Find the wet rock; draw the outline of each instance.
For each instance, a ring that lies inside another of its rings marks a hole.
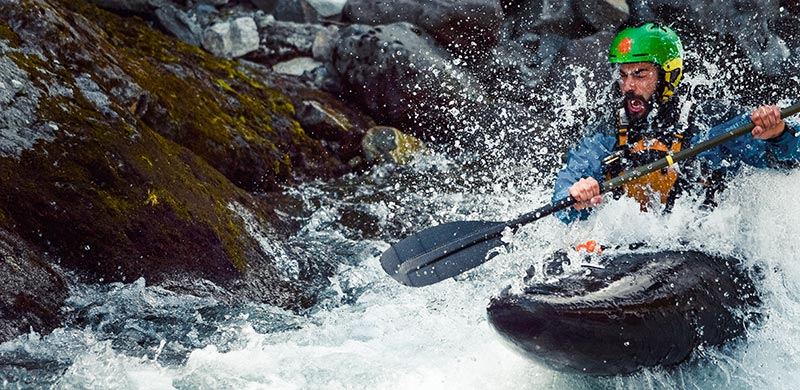
[[[177,38],[188,44],[197,46],[201,45],[203,37],[203,32],[201,27],[195,18],[190,17],[187,13],[171,5],[166,5],[155,10],[155,16],[157,20],[164,29]]]
[[[628,19],[630,11],[626,0],[580,0],[576,2],[576,8],[581,18],[587,21],[594,28],[601,31],[615,30],[620,26]]]
[[[648,20],[673,23],[676,14],[682,15],[676,28],[687,31],[679,31],[683,37],[705,32],[707,36],[698,36],[697,39],[712,42],[721,42],[727,37],[734,39],[737,48],[729,48],[728,53],[734,50],[741,50],[747,58],[755,71],[769,75],[775,75],[784,71],[782,64],[791,54],[786,42],[769,29],[768,21],[778,19],[781,9],[779,0],[758,1],[754,0],[738,1],[735,5],[708,0],[697,2],[682,2],[676,3],[664,0],[657,0],[633,5],[631,14],[632,22]],[[709,19],[715,20],[712,26],[707,23]]]
[[[309,57],[298,57],[287,61],[276,64],[272,66],[273,72],[296,76],[301,76],[307,72],[313,72],[317,68],[323,66],[323,64]]]
[[[220,6],[225,5],[229,3],[229,0],[187,0],[187,3],[192,3],[202,5]]]
[[[275,20],[271,15],[261,16],[257,15],[256,19],[259,38],[258,48],[247,56],[249,60],[267,65],[273,65],[279,62],[290,60],[297,57],[312,57],[314,43],[318,34],[328,33],[328,29],[320,25],[298,23]]]
[[[412,136],[403,133],[396,128],[384,126],[378,126],[370,129],[364,137],[362,141],[362,146],[365,158],[370,162],[386,162],[398,164],[403,164],[408,162],[412,159],[414,154],[424,150],[424,146],[422,142]]]
[[[347,0],[307,0],[308,4],[315,9],[318,15],[322,18],[330,20],[330,19],[334,18],[342,13]]]
[[[503,19],[503,12],[499,0],[471,0],[467,1],[439,0],[430,1],[410,0],[394,1],[348,0],[343,12],[344,18],[354,23],[373,25],[384,25],[399,22],[407,22],[422,28],[444,46],[451,46],[461,52],[474,48],[483,49],[495,45]]]
[[[270,15],[275,9],[279,1],[280,0],[249,0],[256,8]]]
[[[90,2],[103,9],[120,13],[131,13],[140,15],[148,18],[152,18],[156,9],[160,8],[169,3],[169,0],[89,0]]]
[[[384,26],[352,25],[340,31],[341,37],[334,54],[333,65],[341,77],[351,97],[379,122],[407,129],[424,139],[437,138],[441,140],[454,136],[455,129],[448,127],[470,111],[480,111],[483,100],[479,84],[456,64],[460,62],[438,46],[427,34],[408,23],[396,23]]]
[[[317,139],[330,140],[340,140],[344,138],[347,133],[353,131],[353,126],[343,114],[323,105],[316,101],[304,101],[297,113],[298,120],[303,127],[308,131],[310,135]]]
[[[20,334],[30,332],[47,333],[59,325],[62,317],[60,310],[68,294],[67,284],[62,274],[51,267],[38,253],[15,234],[5,229],[0,228],[0,275],[3,275],[3,281],[0,285],[0,342],[5,342]],[[6,218],[1,213],[0,218]]]
[[[277,20],[290,22],[303,23],[312,23],[320,21],[320,16],[316,9],[306,0],[282,0],[277,2],[276,7],[270,12]]]
[[[574,1],[534,0],[522,0],[515,5],[510,13],[510,17],[506,20],[506,24],[510,24],[513,31],[512,36],[519,36],[527,33],[544,34],[556,34],[565,37],[573,37],[583,35],[584,27],[575,10]]]
[[[255,21],[249,17],[240,17],[231,21],[218,23],[206,29],[203,34],[203,47],[210,52],[220,57],[227,58],[231,58],[240,57],[251,52],[259,49],[259,37]]]
[[[96,283],[138,280],[191,291],[203,279],[228,292],[219,299],[266,302],[289,308],[306,307],[314,302],[315,291],[332,273],[332,264],[310,264],[310,260],[278,245],[290,234],[271,204],[247,191],[269,191],[304,176],[325,177],[351,170],[335,153],[350,161],[369,123],[330,96],[261,68],[224,60],[155,31],[138,18],[122,18],[80,2],[36,0],[24,4],[0,3],[0,98],[0,230],[19,236],[20,243],[46,252],[81,280]],[[354,125],[352,131],[333,141],[311,139],[295,119],[295,104],[313,99],[323,106],[334,105]],[[55,287],[40,294],[40,302],[62,302],[61,291]],[[49,321],[20,316],[2,329]],[[37,312],[34,303],[21,306]],[[6,294],[19,294],[21,290],[7,290]]]

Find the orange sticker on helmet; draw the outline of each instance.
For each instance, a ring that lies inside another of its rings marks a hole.
[[[632,45],[632,39],[628,37],[622,39],[618,45],[617,49],[620,54],[626,54],[631,51]]]

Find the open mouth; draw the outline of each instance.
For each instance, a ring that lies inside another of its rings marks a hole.
[[[627,100],[626,98],[626,103],[628,111],[632,113],[638,113],[642,112],[645,108],[645,101],[639,98],[628,98]]]

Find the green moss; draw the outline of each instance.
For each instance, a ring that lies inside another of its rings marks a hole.
[[[8,42],[10,46],[14,47],[18,47],[22,44],[20,38],[8,25],[6,20],[3,24],[0,24],[0,39],[4,40]]]
[[[221,86],[223,89],[224,90],[228,92],[235,93],[236,91],[222,79],[216,79],[217,84]]]
[[[105,209],[113,212],[117,216],[127,216],[133,209],[127,200],[123,199],[122,197],[116,196],[107,191],[101,190],[97,190],[97,194]]]
[[[287,96],[249,76],[238,62],[221,59],[155,31],[139,18],[121,18],[82,1],[63,0],[52,12],[69,13],[65,19],[88,18],[94,23],[76,23],[78,36],[65,36],[71,31],[63,26],[54,28],[47,40],[72,46],[45,51],[47,58],[15,52],[6,53],[40,89],[47,90],[52,85],[75,85],[73,74],[87,73],[107,92],[120,85],[126,76],[148,93],[148,107],[138,107],[139,102],[123,102],[128,108],[111,104],[120,117],[113,120],[101,112],[73,86],[73,98],[43,96],[36,116],[59,123],[59,141],[42,146],[25,158],[31,161],[26,181],[6,182],[0,192],[6,201],[27,196],[58,200],[58,206],[26,209],[30,216],[7,208],[0,220],[25,221],[27,232],[43,231],[46,238],[61,240],[64,246],[76,246],[87,239],[127,257],[125,245],[141,245],[139,235],[166,245],[183,234],[192,234],[209,241],[218,239],[231,262],[240,270],[245,270],[250,239],[240,230],[238,219],[225,204],[247,195],[211,167],[238,158],[243,138],[256,158],[263,158],[268,181],[289,177],[293,169],[292,156],[313,155],[315,143],[292,118],[296,110]],[[0,38],[18,45],[20,37],[0,21]],[[14,166],[0,160],[0,177],[24,177],[17,173],[4,172]],[[39,14],[44,3],[26,2],[30,15]],[[126,74],[119,77],[109,77],[109,68]],[[82,248],[71,254],[80,263]],[[131,114],[147,112],[142,121]],[[71,221],[86,226],[69,226]]]

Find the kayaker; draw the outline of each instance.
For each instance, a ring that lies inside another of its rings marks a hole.
[[[603,202],[599,182],[721,134],[752,120],[755,126],[750,135],[743,136],[701,153],[692,160],[654,172],[630,182],[614,193],[616,197],[624,195],[635,198],[644,210],[660,207],[668,211],[677,197],[683,193],[700,194],[704,203],[713,205],[714,194],[723,186],[725,177],[736,172],[742,163],[757,167],[772,167],[800,160],[800,144],[796,135],[800,128],[799,124],[782,120],[777,105],[761,105],[745,116],[740,108],[713,102],[695,103],[675,93],[683,74],[683,47],[677,34],[671,28],[650,22],[621,30],[612,43],[609,52],[609,62],[616,67],[615,74],[619,96],[615,110],[591,125],[589,133],[568,156],[566,167],[558,173],[553,201],[570,195],[578,201],[573,207],[555,214],[566,223],[588,217],[590,208]]]

